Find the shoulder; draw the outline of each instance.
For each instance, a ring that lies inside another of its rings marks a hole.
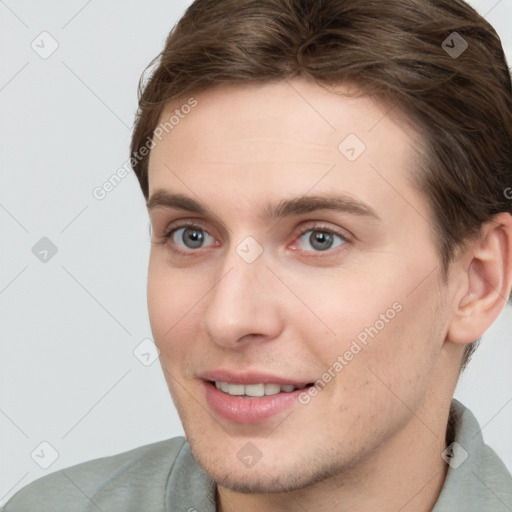
[[[512,476],[503,462],[491,447],[485,444],[482,434],[482,429],[473,413],[454,398],[452,402],[451,413],[454,429],[453,442],[449,445],[450,451],[443,456],[449,466],[444,485],[435,508],[435,512],[450,512],[454,510],[462,510],[469,512],[493,511],[494,512],[512,510]]]
[[[183,436],[170,439],[139,447],[126,452],[85,462],[54,472],[31,483],[16,493],[3,508],[3,512],[47,512],[72,511],[107,510],[130,510],[161,511],[169,476],[180,453],[188,444]]]

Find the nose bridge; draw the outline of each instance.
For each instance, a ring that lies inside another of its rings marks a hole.
[[[263,248],[254,240],[249,237],[236,246],[230,249],[224,260],[217,279],[208,295],[203,327],[206,332],[216,343],[226,346],[235,346],[243,338],[248,335],[256,336],[267,339],[277,336],[280,330],[280,315],[278,310],[277,297],[272,292],[272,274],[266,267],[266,260],[263,253]]]

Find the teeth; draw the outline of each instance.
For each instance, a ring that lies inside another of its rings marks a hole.
[[[279,393],[280,391],[281,390],[279,385],[277,384],[265,384],[265,395],[274,395]]]
[[[228,391],[229,395],[235,395],[239,396],[244,394],[244,385],[236,384],[229,384]],[[258,396],[260,395],[256,395],[254,396]]]
[[[265,385],[263,384],[252,384],[250,385],[244,385],[246,386],[241,385],[242,389],[245,388],[245,393],[242,393],[249,396],[253,396],[258,397],[264,396],[265,392]],[[231,394],[231,389],[232,385],[230,383],[230,389],[229,393]]]
[[[243,396],[258,397],[275,395],[281,392],[292,392],[300,387],[289,384],[291,385],[281,385],[272,383],[266,384],[251,384],[247,385],[239,384],[233,384],[225,382],[220,382],[216,381],[215,384],[216,388],[232,396]]]

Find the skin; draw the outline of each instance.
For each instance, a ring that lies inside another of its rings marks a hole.
[[[451,398],[457,381],[464,345],[476,339],[497,318],[512,279],[508,254],[512,254],[510,215],[503,214],[454,264],[448,280],[443,280],[427,199],[411,184],[421,137],[401,115],[392,115],[376,99],[348,97],[344,86],[329,91],[303,78],[260,85],[218,87],[195,95],[198,106],[152,149],[149,164],[149,197],[159,190],[186,195],[209,209],[206,216],[160,205],[151,209],[152,241],[148,281],[148,304],[152,329],[167,383],[197,461],[218,484],[218,511],[242,510],[431,511],[443,485],[447,467],[441,458]],[[219,418],[206,401],[200,372],[221,368],[263,372],[314,383],[349,349],[353,340],[397,303],[402,308],[308,404],[294,403],[291,408],[259,424],[245,425]],[[264,217],[265,206],[293,197],[343,193],[371,207],[379,219],[345,212],[322,210],[271,220]],[[191,221],[205,233],[204,246],[194,249],[186,246],[180,233],[166,239],[169,229],[183,227],[183,221]],[[352,163],[337,148],[348,134],[357,134],[367,149]],[[251,235],[264,251],[253,263],[247,263],[236,251],[237,245]],[[242,464],[236,455],[249,441],[260,451],[261,459],[251,468]],[[310,235],[318,231],[334,233],[335,247],[322,251],[311,244]],[[163,120],[180,104],[174,103],[162,115]]]

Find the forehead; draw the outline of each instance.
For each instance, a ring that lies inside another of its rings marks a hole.
[[[191,190],[208,191],[209,197],[220,200],[250,198],[247,207],[260,199],[266,203],[270,197],[281,198],[287,195],[303,195],[314,189],[316,193],[337,190],[371,201],[377,199],[388,200],[394,195],[409,195],[414,192],[409,184],[420,137],[403,116],[370,97],[349,95],[354,91],[342,86],[329,90],[303,78],[256,85],[220,86],[193,96],[196,105],[191,109],[181,107],[191,102],[188,97],[167,105],[159,121],[162,127],[174,115],[172,127],[167,126],[151,152],[149,163],[149,192],[164,188],[190,194]]]

